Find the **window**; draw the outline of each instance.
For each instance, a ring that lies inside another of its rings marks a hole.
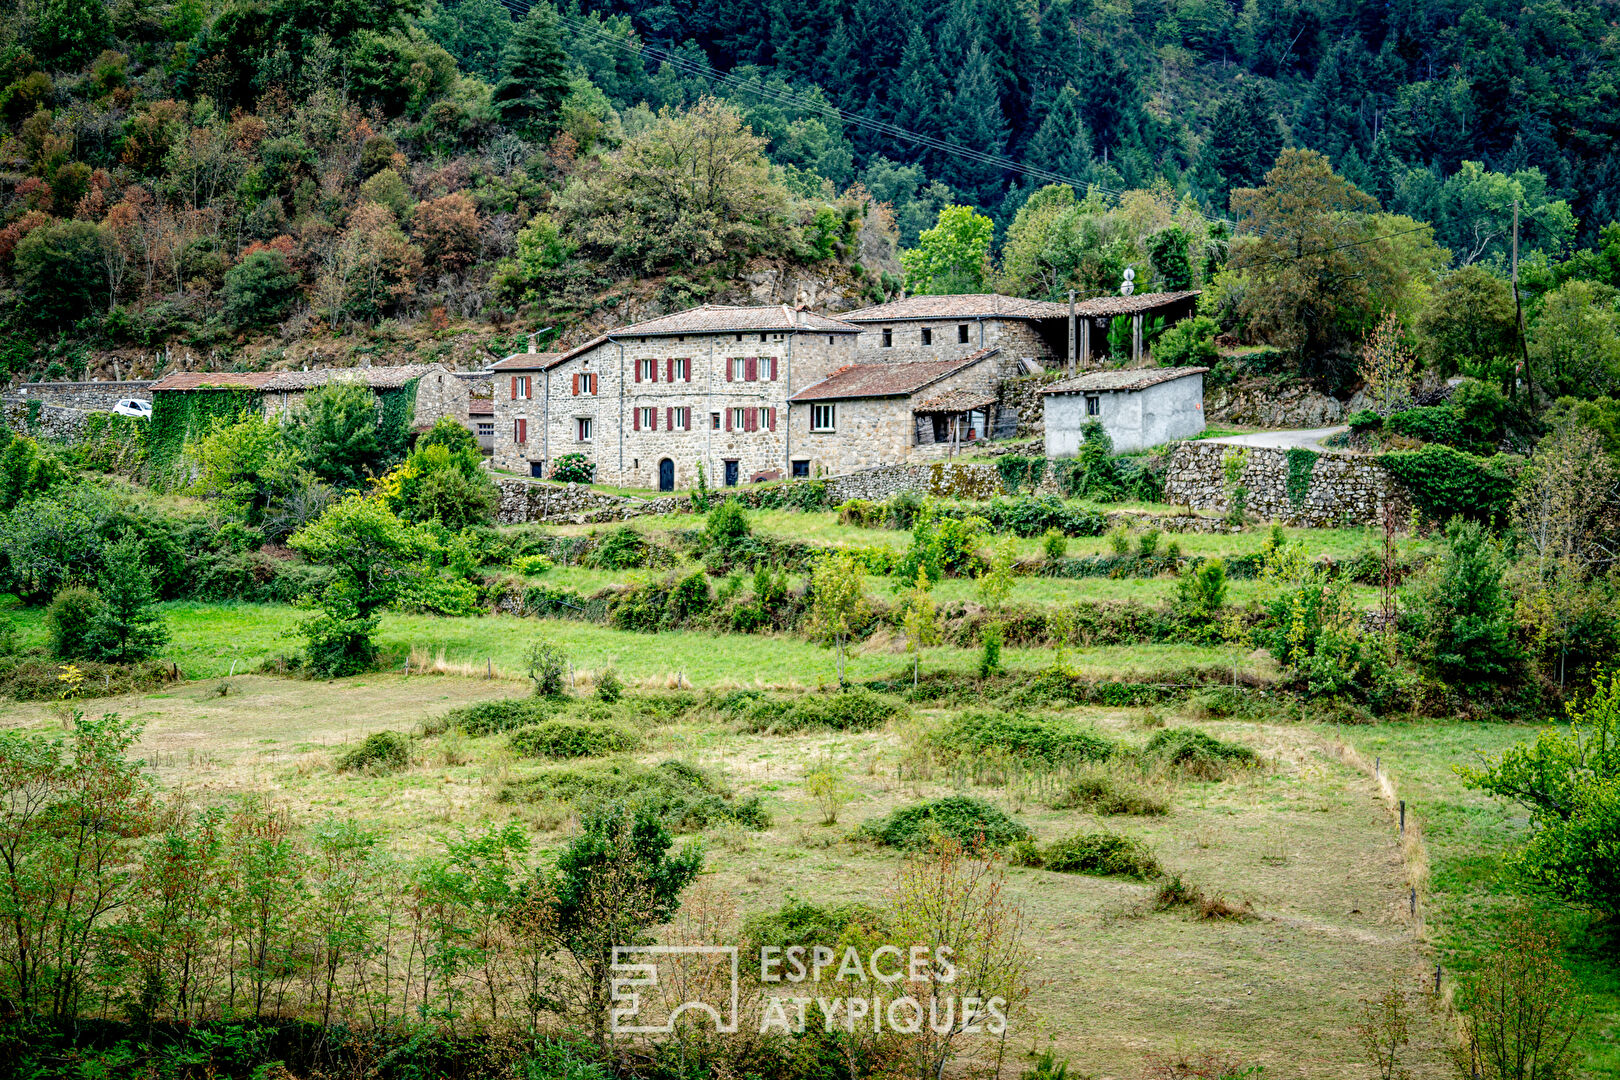
[[[1098,416],[1100,412],[1100,397],[1096,396],[1086,396],[1086,414],[1089,416]]]
[[[637,361],[636,381],[657,382],[657,359],[644,358]]]
[[[731,408],[730,411],[728,430],[737,431],[742,431],[747,430],[746,425],[748,410],[744,408]]]
[[[921,328],[921,345],[928,346],[932,344],[932,330],[928,327]]]
[[[711,429],[717,431],[721,428],[721,412],[713,412],[711,415]]]
[[[960,324],[958,327],[958,343],[968,343],[970,339],[969,334],[969,328],[968,324]]]
[[[811,404],[811,432],[831,432],[835,430],[835,404]]]
[[[691,430],[691,411],[689,407],[672,407],[667,410],[667,427],[671,430]]]
[[[495,426],[493,422],[478,422],[476,426],[476,436],[483,437],[493,438]]]
[[[527,422],[526,418],[518,418],[513,420],[513,438],[514,442],[521,445],[526,444],[527,438]]]
[[[673,381],[691,382],[690,358],[674,358],[669,361],[669,381]]]
[[[575,373],[572,378],[572,391],[574,395],[595,395],[597,391],[597,375],[590,373]]]
[[[640,407],[636,409],[635,430],[657,430],[657,409],[653,407]]]
[[[766,342],[767,338],[766,334],[762,332],[759,336],[759,341],[762,343]]]
[[[576,425],[577,441],[583,443],[588,443],[592,440],[593,423],[592,419],[588,417],[576,418]]]
[[[532,376],[513,376],[511,382],[511,399],[532,399]]]
[[[884,328],[882,331],[881,344],[884,348],[892,347],[892,328]]]
[[[810,462],[807,458],[803,460],[795,460],[791,462],[791,476],[794,478],[808,478],[810,475]]]

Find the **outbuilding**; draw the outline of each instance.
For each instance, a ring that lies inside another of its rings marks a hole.
[[[1101,423],[1113,442],[1115,452],[1125,453],[1195,436],[1205,429],[1203,390],[1204,367],[1171,367],[1096,371],[1057,382],[1043,391],[1046,457],[1076,457],[1083,442],[1083,427],[1094,421]]]

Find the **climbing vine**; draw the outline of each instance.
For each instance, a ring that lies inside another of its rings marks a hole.
[[[1026,483],[1031,493],[1039,485],[1047,466],[1047,460],[1044,456],[1028,457],[1013,455],[1004,455],[996,459],[995,464],[1005,492],[1015,496]]]
[[[150,421],[104,412],[92,412],[86,415],[84,438],[74,449],[81,465],[106,472],[135,476],[147,460],[147,438]]]
[[[27,428],[30,434],[36,432],[39,424],[43,408],[43,401],[36,399],[32,399],[27,402]]]
[[[1442,524],[1457,516],[1487,522],[1506,519],[1515,481],[1511,465],[1504,455],[1484,458],[1441,444],[1428,444],[1415,451],[1385,453],[1377,461],[1407,488],[1415,505],[1429,521]]]
[[[147,460],[149,481],[156,487],[169,487],[186,442],[203,433],[216,416],[234,420],[259,412],[262,406],[260,393],[256,390],[231,387],[218,387],[157,393],[153,395],[153,414],[147,435]]]
[[[401,387],[378,390],[378,396],[380,401],[379,438],[386,460],[401,460],[405,455],[414,421],[419,379],[411,379]]]
[[[1285,490],[1291,506],[1297,511],[1303,506],[1309,491],[1318,454],[1306,448],[1297,447],[1288,449],[1286,454],[1287,472]]]

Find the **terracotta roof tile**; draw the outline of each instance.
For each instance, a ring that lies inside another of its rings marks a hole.
[[[469,416],[492,416],[494,411],[492,398],[469,398]]]
[[[176,371],[151,384],[148,389],[152,391],[163,390],[185,390],[222,388],[243,389],[262,389],[275,373],[202,372]]]
[[[996,399],[994,395],[975,390],[960,389],[947,392],[916,405],[914,411],[920,413],[949,413],[982,410],[995,403]]]
[[[947,376],[962,370],[999,352],[999,347],[991,346],[955,360],[850,365],[833,372],[828,378],[801,391],[789,398],[789,403],[858,398],[909,396]]]
[[[1042,390],[1043,394],[1063,393],[1135,391],[1193,375],[1206,373],[1209,369],[1204,367],[1163,367],[1096,371],[1059,381]]]
[[[919,295],[843,314],[842,318],[851,322],[874,322],[933,319],[994,317],[1031,318],[1068,318],[1067,305],[994,294],[961,294],[957,295]]]
[[[854,333],[861,329],[845,321],[785,305],[749,307],[722,305],[704,305],[612,330],[611,337],[652,336],[675,334],[806,330],[815,332]]]
[[[1132,314],[1175,303],[1190,298],[1196,297],[1200,294],[1197,290],[1138,294],[1128,296],[1114,295],[1097,297],[1078,302],[1076,306],[1077,315],[1092,317]]]
[[[523,353],[511,355],[491,366],[491,371],[526,370],[544,370],[560,362],[573,353],[547,352]],[[604,339],[599,338],[588,344],[594,345]]]
[[[399,388],[438,369],[440,365],[426,364],[381,367],[319,368],[307,371],[286,371],[274,373],[264,388],[270,391],[299,390],[309,389],[335,382],[354,382],[376,389]]]

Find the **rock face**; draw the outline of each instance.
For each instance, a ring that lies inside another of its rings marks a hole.
[[[1343,403],[1305,384],[1277,385],[1267,382],[1262,384],[1242,384],[1206,389],[1205,405],[1207,422],[1280,429],[1295,428],[1319,428],[1341,423],[1346,413]]]
[[[1181,443],[1172,453],[1166,477],[1165,502],[1225,513],[1231,500],[1223,471],[1227,454],[1246,453],[1246,461],[1238,484],[1247,490],[1246,511],[1261,518],[1304,527],[1332,527],[1380,524],[1386,503],[1402,521],[1411,513],[1410,492],[1371,458],[1345,454],[1253,447],[1245,448],[1210,442]]]

